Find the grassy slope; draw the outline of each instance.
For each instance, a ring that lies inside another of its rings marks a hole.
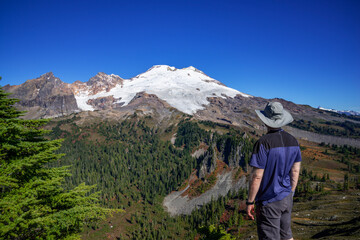
[[[312,171],[320,177],[328,173],[331,178],[324,183],[324,192],[320,193],[314,193],[307,197],[295,198],[293,213],[293,231],[296,239],[360,239],[360,201],[359,203],[360,190],[355,188],[352,182],[351,187],[348,191],[337,190],[343,186],[344,176],[348,172],[347,165],[340,162],[342,155],[325,146],[320,146],[310,142],[301,141],[301,145],[306,148],[302,151],[303,161],[303,165],[308,171]],[[352,162],[360,164],[360,157],[352,157]],[[354,178],[359,177],[359,174],[350,174],[350,178]],[[320,181],[312,181],[313,186]]]

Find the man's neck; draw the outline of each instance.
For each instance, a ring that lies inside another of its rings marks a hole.
[[[281,128],[274,128],[267,126],[267,132],[269,133],[276,132],[282,130]]]

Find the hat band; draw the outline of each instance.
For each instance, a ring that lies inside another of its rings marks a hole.
[[[277,120],[277,119],[281,119],[283,115],[283,113],[276,113],[272,111],[268,108],[265,108],[264,114],[267,118]]]

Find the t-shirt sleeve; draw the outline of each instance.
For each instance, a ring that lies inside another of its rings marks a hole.
[[[250,166],[262,169],[264,169],[266,165],[268,156],[268,152],[264,144],[259,141],[257,141],[254,146],[253,152],[250,161]]]
[[[302,160],[300,148],[299,146],[298,151],[294,162],[301,162]]]

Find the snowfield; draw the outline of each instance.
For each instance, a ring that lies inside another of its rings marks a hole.
[[[145,92],[149,94],[154,94],[159,98],[165,101],[170,105],[178,110],[191,115],[199,110],[204,109],[204,106],[209,104],[207,97],[218,97],[225,98],[226,96],[232,98],[239,94],[244,97],[251,97],[251,96],[240,92],[234,89],[224,86],[218,81],[210,77],[193,67],[178,69],[165,65],[156,65],[145,72],[133,78],[124,80],[123,85],[118,84],[108,92],[103,91],[91,96],[88,91],[80,91],[74,95],[79,108],[85,111],[94,111],[93,107],[87,103],[89,99],[95,99],[101,97],[113,96],[114,98],[119,99],[116,103],[124,103],[125,107],[134,97],[138,92]]]

